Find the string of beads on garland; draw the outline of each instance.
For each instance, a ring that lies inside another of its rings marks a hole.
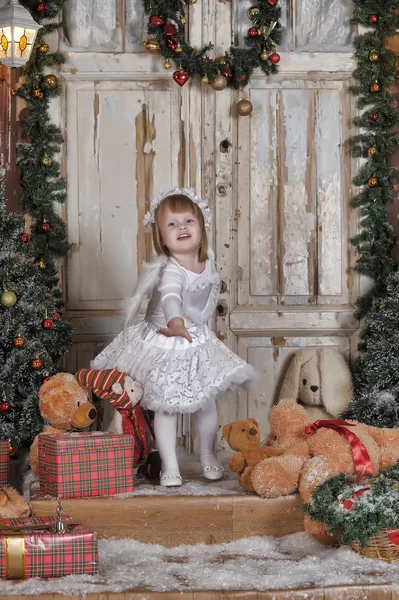
[[[149,16],[148,31],[149,37],[142,44],[150,54],[160,53],[164,58],[164,69],[170,69],[172,59],[177,67],[172,76],[178,85],[182,86],[192,77],[199,75],[203,84],[210,84],[214,90],[221,91],[228,86],[238,89],[247,86],[255,69],[259,68],[267,75],[277,72],[277,67],[280,57],[276,50],[281,38],[281,25],[279,21],[281,10],[277,0],[258,0],[248,9],[248,16],[252,24],[245,38],[245,48],[233,46],[222,56],[212,59],[209,54],[213,47],[210,43],[199,49],[194,49],[187,40],[185,32],[186,16],[186,2],[182,0],[143,0],[145,13]],[[191,5],[198,0],[190,0]]]

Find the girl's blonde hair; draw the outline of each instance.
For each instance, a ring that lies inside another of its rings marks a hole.
[[[160,255],[162,254],[169,257],[171,255],[167,247],[163,245],[159,225],[159,220],[163,215],[165,209],[169,209],[173,213],[177,213],[190,212],[197,218],[200,225],[201,233],[201,242],[198,253],[198,257],[200,262],[206,261],[208,257],[208,242],[203,215],[201,209],[187,196],[180,194],[168,196],[159,204],[156,210],[154,218],[155,222],[152,226],[154,247],[157,254]]]

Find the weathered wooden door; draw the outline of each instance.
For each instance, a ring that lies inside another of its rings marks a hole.
[[[64,116],[67,140],[66,167],[69,188],[67,218],[72,249],[66,274],[68,315],[74,326],[74,346],[67,364],[71,370],[87,366],[90,359],[121,330],[121,299],[132,292],[142,260],[151,256],[150,243],[140,224],[153,192],[178,185],[191,185],[210,202],[214,212],[213,242],[223,283],[215,325],[218,337],[260,370],[260,380],[255,390],[227,396],[219,402],[220,425],[240,417],[256,416],[266,434],[268,411],[276,396],[281,376],[291,353],[303,346],[335,346],[348,356],[356,326],[352,313],[358,285],[351,271],[352,257],[349,240],[354,228],[349,208],[351,165],[346,148],[353,108],[347,87],[353,65],[349,19],[352,4],[339,0],[281,0],[286,30],[279,75],[266,78],[255,76],[247,93],[254,107],[252,117],[237,117],[234,108],[241,95],[230,91],[216,92],[195,82],[180,89],[162,67],[162,58],[144,54],[140,45],[145,30],[141,0],[70,0],[66,14],[66,28],[62,46],[69,53],[62,74],[65,80]],[[250,1],[223,2],[204,0],[190,6],[188,32],[194,47],[213,41],[217,57],[233,43],[238,44],[249,24],[246,14]],[[182,438],[190,431],[188,422],[182,428]]]

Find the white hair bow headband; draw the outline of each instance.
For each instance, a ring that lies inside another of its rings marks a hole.
[[[207,203],[200,199],[192,188],[175,188],[167,192],[157,195],[152,200],[150,210],[146,212],[143,221],[147,231],[152,231],[152,225],[155,221],[155,210],[166,197],[174,195],[184,195],[191,199],[200,209],[203,215],[205,227],[207,230],[210,228],[211,214],[210,208],[208,207]]]

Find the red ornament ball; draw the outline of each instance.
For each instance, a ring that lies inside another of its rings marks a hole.
[[[258,29],[255,27],[250,27],[248,31],[248,36],[252,38],[257,37],[258,35]]]
[[[51,379],[51,376],[48,375],[48,376],[43,377],[42,381],[42,385],[44,384]]]
[[[238,83],[242,83],[246,81],[246,75],[242,75],[240,76],[235,78],[235,79]]]
[[[5,401],[0,403],[0,413],[4,414],[8,412],[10,410],[11,406],[9,402]]]
[[[369,17],[369,23],[372,24],[377,24],[378,22],[378,15],[376,14],[371,14]]]
[[[58,312],[56,312],[53,314],[53,318],[56,320],[60,320],[61,316]]]
[[[272,53],[269,57],[269,59],[272,64],[276,64],[280,62],[280,58],[281,58],[279,54],[277,53]]]
[[[22,336],[18,336],[13,339],[13,344],[15,348],[21,348],[23,347],[25,342],[23,337]]]
[[[159,26],[163,25],[164,23],[163,19],[160,17],[156,15],[151,15],[149,21],[150,25]]]
[[[37,4],[36,9],[39,12],[44,12],[46,8],[45,4],[41,2]]]
[[[49,223],[45,221],[40,224],[40,231],[44,233],[46,233],[50,231],[51,227]]]
[[[30,236],[26,233],[22,233],[20,236],[21,241],[25,244],[29,243],[30,240]]]
[[[379,113],[375,112],[374,112],[370,114],[370,119],[375,122],[377,121],[379,117]]]
[[[170,36],[174,36],[177,32],[177,30],[176,26],[172,23],[168,23],[167,25],[166,23],[164,30],[166,35]]]
[[[45,330],[49,330],[53,328],[54,327],[54,323],[51,318],[47,318],[43,320],[42,325],[42,326]]]
[[[43,363],[41,359],[37,358],[34,358],[31,363],[31,367],[36,370],[38,370],[42,368],[43,367]]]

